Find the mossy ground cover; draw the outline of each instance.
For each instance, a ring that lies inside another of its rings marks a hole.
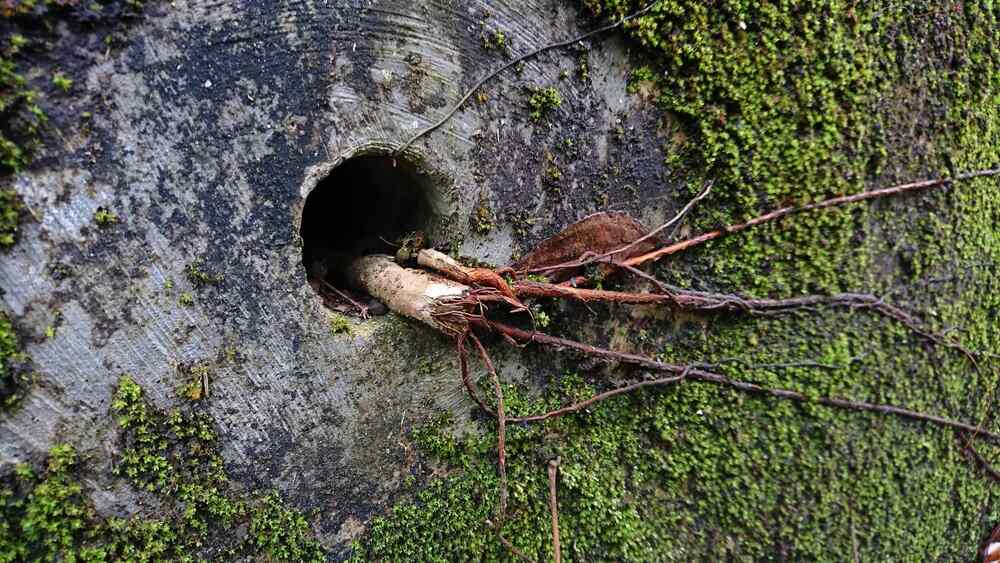
[[[970,560],[983,536],[1000,517],[998,488],[964,457],[953,432],[906,421],[750,396],[706,384],[687,383],[610,400],[585,413],[507,430],[511,504],[503,534],[520,549],[541,560],[551,559],[545,466],[550,458],[561,457],[559,489],[563,556],[575,560],[807,559],[834,560]],[[691,217],[694,232],[740,221],[777,207],[924,177],[1000,164],[1000,7],[992,2],[786,2],[665,0],[627,27],[627,36],[644,47],[649,63],[632,76],[656,92],[670,132],[664,151],[677,176],[691,180],[679,203],[694,195],[705,178],[717,181],[711,198],[701,203]],[[994,352],[1000,348],[997,326],[1000,200],[996,180],[982,179],[944,191],[796,217],[715,242],[658,266],[657,275],[684,286],[780,298],[810,292],[871,291],[918,312],[936,329],[954,327],[953,335],[972,348]],[[974,366],[960,354],[935,347],[891,322],[858,312],[821,311],[773,320],[673,315],[649,322],[611,310],[627,339],[643,352],[679,363],[739,358],[755,364],[807,359],[840,366],[836,369],[750,369],[723,363],[727,375],[813,394],[895,404],[998,428],[993,416],[1000,373],[994,360]],[[417,432],[425,454],[453,470],[373,522],[355,557],[394,560],[513,559],[482,522],[494,516],[497,495],[495,426],[484,418],[480,435],[452,438],[447,421]],[[510,412],[531,414],[607,387],[605,375],[553,373],[542,396],[514,386],[505,391]],[[641,7],[638,1],[586,0],[590,11],[612,20]],[[552,330],[579,338],[588,324],[554,315]],[[1000,460],[996,447],[979,445],[984,458]]]
[[[238,494],[230,483],[217,450],[217,437],[210,419],[202,414],[156,410],[146,401],[141,388],[129,377],[121,378],[111,407],[123,440],[121,454],[113,470],[133,487],[155,495],[161,507],[156,516],[100,517],[95,512],[80,482],[80,473],[86,469],[71,445],[61,444],[51,448],[45,469],[40,471],[23,464],[0,480],[0,561],[44,560],[81,561],[189,561],[205,559],[228,560],[257,556],[279,561],[323,561],[323,551],[302,514],[284,504],[278,494]]]

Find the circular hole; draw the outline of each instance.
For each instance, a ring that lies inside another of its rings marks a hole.
[[[347,257],[381,253],[394,255],[399,241],[415,232],[424,230],[432,215],[429,197],[431,178],[421,173],[412,162],[386,155],[363,155],[346,160],[319,182],[306,198],[300,231],[303,241],[303,262],[315,289],[321,280],[342,288],[344,284],[337,267]]]

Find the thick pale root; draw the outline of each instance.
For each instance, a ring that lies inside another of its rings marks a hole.
[[[354,259],[346,268],[347,281],[352,287],[365,291],[380,300],[391,310],[427,324],[438,330],[442,329],[432,314],[434,304],[441,298],[460,297],[468,291],[469,287],[421,270],[409,269],[398,265],[391,257],[384,255],[372,255]]]

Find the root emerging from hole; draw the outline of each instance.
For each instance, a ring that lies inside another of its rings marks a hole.
[[[396,255],[399,248],[424,237],[424,232],[433,216],[430,200],[432,185],[431,177],[422,173],[414,163],[387,155],[362,155],[347,160],[335,168],[315,186],[305,201],[300,231],[303,241],[303,261],[310,284],[323,298],[327,306],[338,311],[366,316],[370,297],[359,291],[351,291],[347,268],[353,257],[380,254]]]

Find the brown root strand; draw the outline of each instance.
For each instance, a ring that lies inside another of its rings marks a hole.
[[[820,202],[799,206],[790,206],[774,210],[752,219],[744,223],[728,226],[696,236],[626,260],[625,264],[635,266],[686,250],[722,236],[735,233],[794,214],[896,195],[919,190],[949,186],[954,182],[976,178],[1000,175],[1000,169],[987,169],[960,174],[952,178],[946,178],[913,182],[875,190],[866,191],[856,194],[835,197]]]
[[[471,398],[476,402],[483,411],[489,412],[493,412],[479,395],[476,391],[471,379],[468,366],[468,353],[465,347],[465,342],[468,336],[467,330],[460,337],[456,338],[456,347],[458,355],[463,385],[464,385]]]
[[[927,330],[912,315],[874,295],[861,293],[845,293],[828,296],[817,295],[783,299],[769,299],[747,298],[733,294],[712,293],[668,288],[657,279],[631,267],[625,267],[633,273],[640,272],[643,278],[656,284],[661,293],[639,293],[579,288],[541,282],[521,281],[515,284],[514,289],[519,297],[541,297],[568,298],[583,302],[598,301],[628,304],[661,304],[689,311],[729,313],[741,313],[757,316],[775,316],[818,307],[839,307],[853,309],[867,309],[898,322],[914,333],[937,344],[957,350],[975,363],[978,354],[953,340]]]
[[[621,388],[621,392],[612,394],[614,390],[604,393],[600,401],[625,392],[628,387],[634,386],[633,390],[642,386],[670,384],[686,379],[696,380],[729,387],[745,393],[769,396],[804,403],[814,403],[840,409],[888,414],[967,432],[1000,444],[1000,435],[970,424],[891,405],[862,402],[830,397],[810,397],[797,391],[762,386],[757,384],[733,379],[701,368],[665,363],[643,356],[615,351],[537,332],[527,331],[511,326],[490,321],[481,321],[477,324],[520,340],[537,343],[555,348],[571,350],[607,361],[626,363],[654,371],[674,373],[678,376],[634,384]],[[577,406],[585,403],[592,404],[597,401],[592,399],[540,415],[507,418],[507,422],[527,422],[543,420],[585,408]]]
[[[990,478],[995,481],[1000,482],[1000,472],[981,455],[975,448],[973,444],[974,437],[964,432],[959,432],[956,437],[959,440],[961,449],[966,456]]]
[[[393,155],[400,155],[410,147],[414,142],[439,128],[458,112],[471,97],[486,83],[501,73],[516,66],[522,62],[550,50],[562,48],[572,45],[618,28],[627,22],[640,16],[652,9],[657,4],[653,2],[643,8],[615,22],[573,38],[542,46],[516,58],[508,62],[496,70],[481,77],[473,86],[469,88],[461,99],[438,120],[431,125],[417,132],[407,140],[395,151]]]
[[[502,545],[512,554],[524,561],[531,563],[535,563],[535,560],[528,556],[522,551],[515,546],[506,538],[502,534],[499,526],[487,521],[486,523],[492,527]]]
[[[503,277],[493,270],[482,268],[470,268],[467,273],[467,283],[497,289],[500,293],[509,298],[516,301],[516,297],[512,289]]]
[[[506,421],[502,388],[500,382],[499,377],[485,348],[477,337],[471,333],[469,334],[490,374],[493,382],[497,400],[497,408],[495,412],[498,423],[498,436],[497,441],[499,476],[500,481],[499,512],[498,522],[502,522],[506,514],[508,494],[506,464],[505,435]]]
[[[516,298],[514,293],[507,282],[500,273],[484,268],[475,268],[464,266],[450,256],[433,249],[423,249],[418,253],[417,260],[419,265],[437,272],[454,281],[471,286],[477,286],[495,289],[510,300],[514,304],[520,305]]]

